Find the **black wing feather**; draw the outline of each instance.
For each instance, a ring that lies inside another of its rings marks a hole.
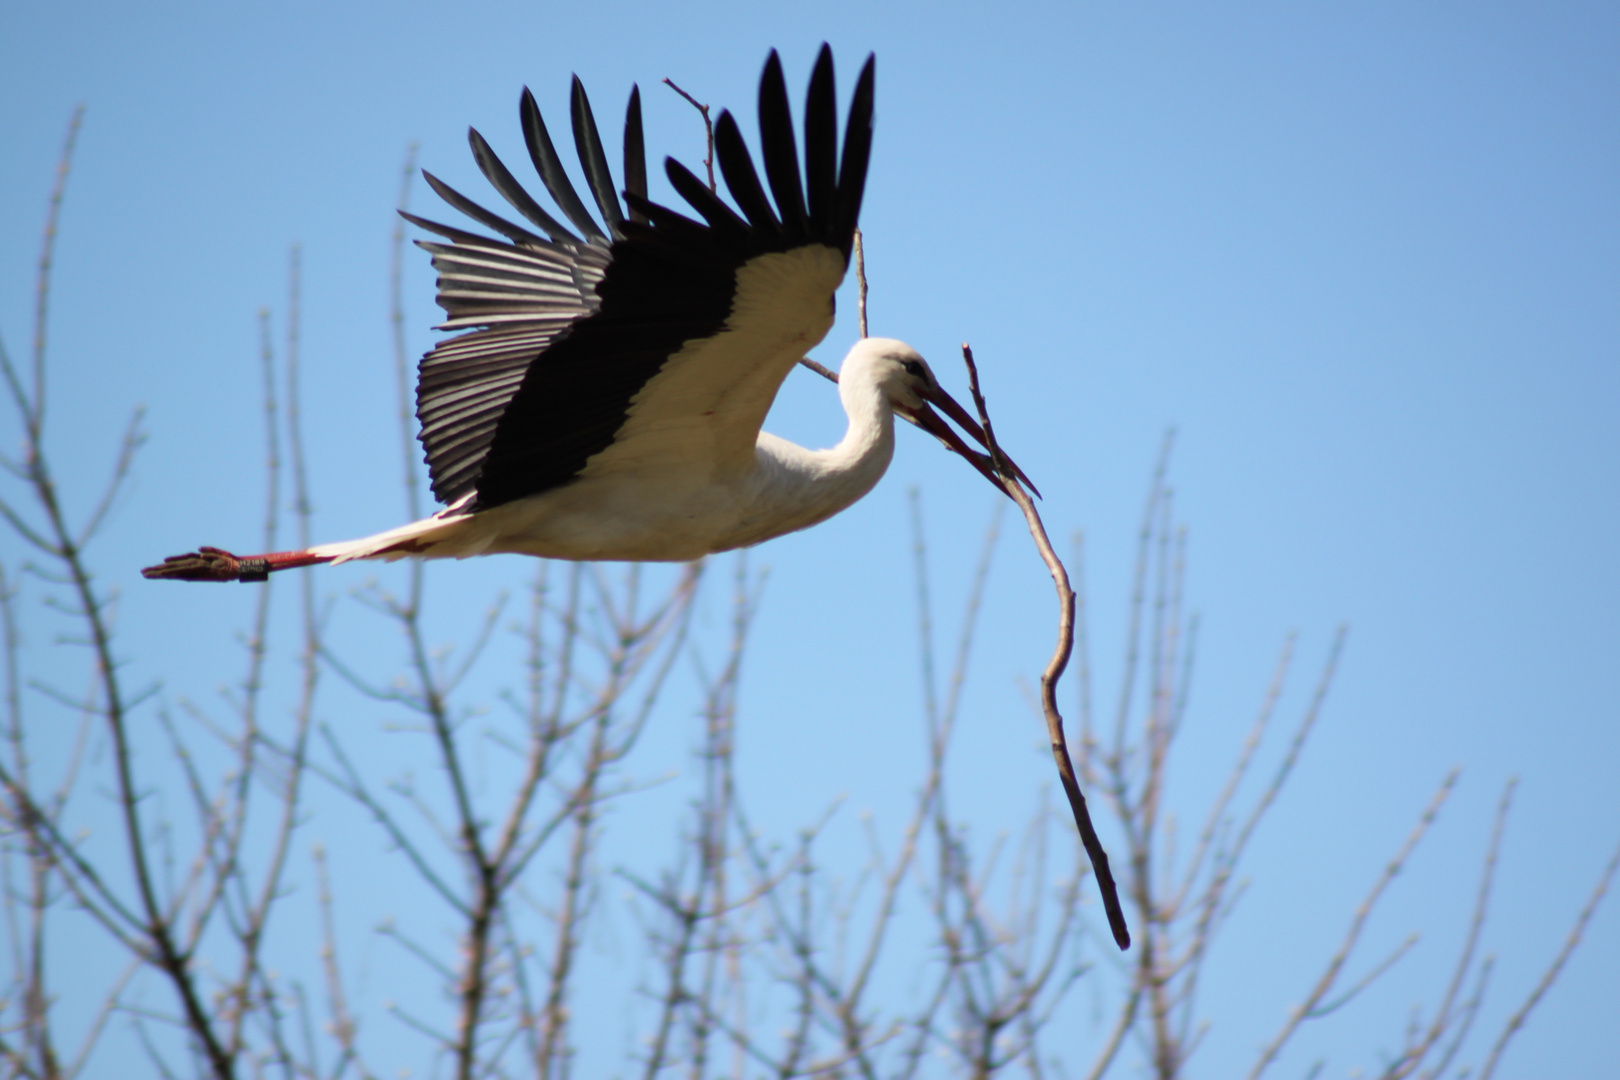
[[[872,142],[874,105],[875,57],[869,56],[858,79],[846,128],[843,157],[839,175],[835,234],[841,244],[845,259],[849,257],[863,196]]]
[[[646,220],[667,242],[694,252],[708,251],[716,258],[723,258],[723,246],[716,241],[716,232],[708,226],[661,205],[632,194],[627,197],[628,204],[643,215]]]
[[[424,229],[463,245],[481,247],[489,249],[503,249],[507,246],[501,242],[485,236],[423,218],[408,211],[398,210],[399,216]],[[422,247],[422,241],[417,241],[418,245]]]
[[[528,194],[475,131],[470,136],[477,164],[503,199],[550,236],[546,240],[472,202],[429,174],[429,183],[451,206],[508,239],[498,240],[407,214],[406,218],[449,242],[421,241],[439,273],[438,301],[448,314],[442,329],[465,331],[438,344],[420,363],[418,410],[434,493],[441,501],[477,511],[569,484],[623,427],[635,395],[685,343],[715,335],[730,318],[738,269],[759,255],[819,242],[849,255],[870,153],[874,70],[869,60],[856,87],[840,162],[831,49],[823,46],[814,69],[805,108],[805,176],[803,184],[779,56],[768,57],[760,89],[761,146],[769,196],[733,117],[722,112],[716,131],[716,152],[737,212],[677,161],[666,160],[668,180],[702,221],[649,201],[639,91],[633,88],[625,116],[623,209],[619,202],[587,97],[576,78],[571,99],[572,128],[585,177],[608,229],[602,231],[569,181],[531,93],[524,89],[519,111],[529,154],[558,211],[584,238],[583,242]]]
[[[504,235],[515,243],[529,245],[543,245],[544,241],[537,235],[485,209],[440,180],[430,172],[424,169],[422,175],[438,195],[453,207],[482,224]]]
[[[588,185],[594,197],[610,235],[615,239],[623,237],[623,216],[602,143],[586,93],[580,80],[575,76],[572,83],[571,102],[571,115],[574,135],[580,163],[585,172]]]
[[[715,126],[716,151],[725,180],[734,200],[745,215],[753,228],[772,234],[780,233],[781,229],[762,188],[751,157],[735,120],[728,111],[722,111]]]
[[[784,232],[791,243],[808,239],[808,218],[800,175],[791,111],[779,56],[774,48],[769,54],[761,81],[758,103],[762,156],[768,180],[779,211]]]
[[[729,207],[686,167],[671,157],[666,162],[666,176],[681,196],[704,217],[710,227],[719,232],[741,235],[748,231],[749,225]]]
[[[532,93],[525,86],[520,99],[520,118],[531,159],[548,192],[564,214],[588,240],[606,240],[605,235],[585,208],[567,175],[550,137]]]
[[[824,43],[813,70],[805,105],[805,155],[808,207],[811,220],[820,225],[815,238],[828,243],[838,243],[835,235],[837,192],[837,128],[834,68],[831,50]]]
[[[468,136],[476,163],[490,184],[516,209],[530,221],[544,230],[553,241],[579,243],[578,238],[542,208],[514,177],[477,130],[469,127]]]
[[[629,220],[638,224],[646,224],[647,217],[632,204],[632,200],[638,198],[644,201],[647,196],[647,170],[639,87],[633,84],[627,108],[623,146],[625,195],[629,211]]]

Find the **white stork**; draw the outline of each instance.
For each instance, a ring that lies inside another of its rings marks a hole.
[[[803,175],[779,57],[770,52],[759,90],[760,140],[771,205],[734,118],[722,111],[713,131],[717,158],[739,215],[680,163],[666,159],[666,175],[702,222],[648,201],[639,91],[632,88],[625,122],[622,207],[585,92],[577,76],[572,83],[572,127],[579,160],[602,220],[594,220],[570,183],[531,92],[521,94],[520,115],[528,151],[541,180],[571,229],[534,201],[475,129],[468,132],[477,165],[498,193],[544,236],[490,212],[424,171],[428,183],[450,205],[506,239],[496,239],[404,214],[442,240],[421,241],[439,274],[437,302],[449,315],[441,329],[466,332],[439,342],[420,362],[416,405],[433,493],[446,508],[426,519],[367,538],[245,558],[209,546],[143,570],[147,578],[261,581],[274,570],[355,559],[458,558],[505,552],[575,560],[688,560],[762,541],[824,521],[871,491],[891,461],[895,412],[936,435],[994,482],[994,469],[929,407],[937,405],[983,445],[980,426],[942,389],[918,352],[896,339],[866,338],[843,361],[838,390],[849,421],[845,437],[832,449],[809,451],[760,429],[786,375],[833,326],[835,293],[848,267],[868,167],[874,102],[874,60],[868,57],[854,91],[839,161],[833,61],[825,44],[813,69],[806,102]]]

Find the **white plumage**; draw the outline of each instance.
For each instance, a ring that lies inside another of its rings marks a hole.
[[[916,351],[895,339],[864,338],[845,357],[838,388],[850,424],[842,441],[828,450],[808,450],[760,430],[777,392],[789,372],[832,328],[834,295],[847,269],[871,143],[873,63],[867,60],[852,101],[839,162],[831,54],[824,45],[806,97],[803,180],[780,65],[773,51],[760,84],[761,140],[773,207],[729,112],[716,125],[717,156],[739,215],[672,159],[665,163],[670,182],[704,219],[701,223],[647,200],[638,91],[633,90],[627,115],[621,208],[584,89],[574,82],[572,122],[581,165],[605,225],[598,227],[568,181],[532,97],[525,90],[520,109],[527,146],[541,181],[580,236],[534,202],[477,132],[470,132],[475,158],[497,191],[547,237],[491,213],[428,174],[426,179],[450,204],[506,238],[500,240],[405,215],[450,242],[422,241],[440,272],[439,301],[450,317],[441,329],[469,331],[441,342],[422,359],[417,409],[434,493],[449,505],[433,517],[363,539],[247,558],[209,547],[146,569],[147,577],[195,580],[261,580],[272,570],[353,559],[458,558],[505,552],[575,560],[686,560],[763,541],[823,521],[871,491],[892,460],[895,412],[932,432],[994,481],[992,468],[929,407],[937,405],[982,444],[979,426],[943,391]]]

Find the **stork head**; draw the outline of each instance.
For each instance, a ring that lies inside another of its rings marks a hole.
[[[865,382],[875,387],[896,411],[914,411],[926,407],[929,391],[937,391],[938,384],[921,355],[907,343],[887,338],[863,338],[854,346],[844,361],[840,381],[850,380],[852,386]]]
[[[927,363],[914,348],[896,339],[866,338],[858,342],[845,359],[840,381],[866,378],[877,388],[897,414],[934,435],[949,449],[965,459],[998,488],[1002,486],[988,455],[968,446],[961,436],[935,410],[935,406],[988,451],[989,445],[983,430],[977,421],[941,387]],[[1009,457],[1008,462],[1019,479],[1035,492],[1034,486]]]

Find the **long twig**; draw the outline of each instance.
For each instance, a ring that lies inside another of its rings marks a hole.
[[[1056,688],[1074,647],[1075,597],[1064,566],[1053,549],[1040,516],[996,440],[970,346],[964,342],[961,352],[969,375],[970,389],[995,469],[1004,491],[1017,503],[1023,513],[1038,550],[1053,579],[1060,607],[1058,638],[1053,654],[1041,678],[1041,700],[1052,751],[1064,791],[1096,876],[1113,938],[1121,950],[1129,949],[1131,938],[1107,855],[1093,825],[1087,804],[1076,778],[1056,700]]]

